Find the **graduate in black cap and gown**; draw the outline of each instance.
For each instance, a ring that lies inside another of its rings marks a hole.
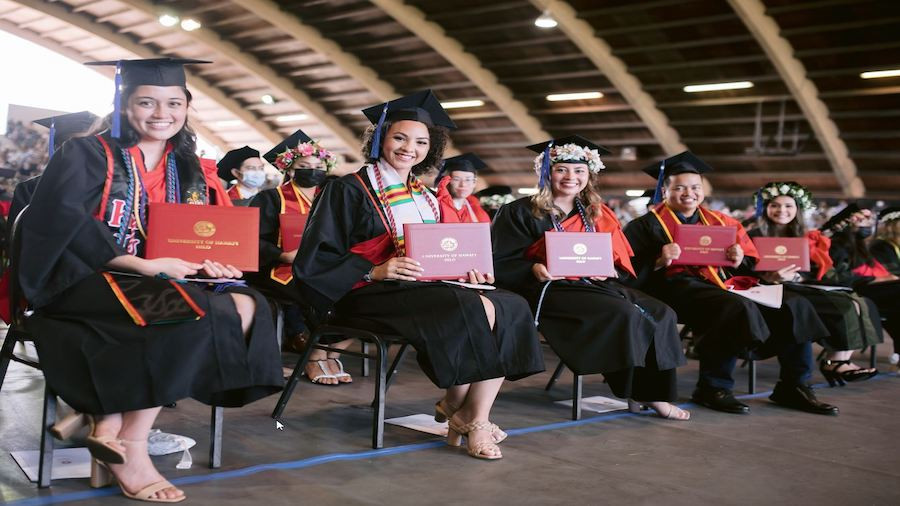
[[[228,189],[227,193],[233,205],[240,206],[248,206],[252,198],[259,192],[261,187],[265,185],[266,179],[265,165],[258,151],[248,146],[229,151],[217,164],[218,176],[223,180],[228,182],[234,179],[236,183]]]
[[[755,359],[777,356],[781,367],[780,379],[770,399],[782,405],[818,414],[837,414],[837,407],[819,402],[808,385],[813,368],[811,341],[823,338],[828,333],[810,303],[800,296],[792,297],[786,291],[781,309],[767,308],[729,291],[730,285],[739,288],[756,284],[752,269],[758,256],[754,245],[738,221],[726,215],[701,206],[705,196],[701,175],[712,169],[700,159],[687,151],[644,169],[657,180],[657,191],[649,212],[626,225],[625,233],[635,253],[633,263],[641,287],[670,305],[676,312],[680,321],[690,326],[696,338],[695,349],[700,357],[700,374],[692,400],[711,409],[732,413],[748,413],[750,407],[733,397],[733,372],[739,354],[751,350]],[[681,248],[671,238],[679,223],[707,226],[727,226],[736,228],[738,241],[726,250],[726,258],[733,263],[727,268],[671,265],[681,254]]]
[[[896,276],[900,276],[900,207],[889,207],[882,210],[878,215],[877,232],[875,239],[870,242],[869,249],[873,257],[880,262],[892,274]]]
[[[184,64],[202,62],[169,58],[97,63],[117,65],[115,110],[107,120],[110,128],[93,136],[70,139],[53,155],[21,223],[20,285],[34,312],[28,319],[48,386],[75,409],[93,415],[94,426],[86,443],[94,458],[91,484],[105,486],[112,471],[125,495],[144,501],[180,501],[186,496],[158,474],[147,453],[147,436],[161,406],[189,396],[208,404],[237,407],[279,391],[283,383],[272,319],[266,300],[252,289],[236,286],[218,294],[199,284],[178,283],[186,276],[239,278],[242,272],[213,261],[194,263],[175,258],[143,259],[148,202],[169,202],[202,205],[231,205],[211,160],[200,160],[195,154],[195,136],[186,124],[191,95],[185,87]]]
[[[329,182],[316,199],[294,265],[295,282],[306,300],[323,311],[335,310],[338,318],[343,315],[372,322],[373,327],[408,338],[416,350],[420,366],[436,386],[446,390],[446,395],[436,406],[436,420],[449,419],[448,444],[459,445],[461,436],[468,434],[468,453],[476,458],[493,459],[502,457],[496,443],[506,435],[489,421],[490,409],[504,379],[518,379],[543,370],[542,354],[527,304],[520,296],[501,290],[476,290],[439,282],[418,282],[423,267],[405,255],[403,231],[404,223],[436,223],[441,219],[438,201],[416,175],[437,164],[448,139],[447,130],[455,126],[429,89],[363,110],[374,126],[367,130],[362,154],[371,161],[357,172]],[[492,273],[469,272],[469,281],[480,283],[493,281]]]
[[[36,120],[33,122],[49,129],[49,137],[48,144],[50,156],[66,141],[72,137],[86,135],[99,117],[87,111],[65,114]],[[11,225],[22,209],[29,204],[32,196],[42,176],[38,175],[16,185],[14,192],[9,214],[8,220]]]
[[[491,218],[481,206],[478,198],[473,195],[478,171],[486,167],[486,163],[473,153],[465,153],[465,154],[445,159],[443,165],[436,179],[437,197],[439,202],[442,222],[447,223],[463,223],[490,222]]]
[[[250,205],[260,209],[259,243],[259,272],[244,275],[248,282],[266,294],[276,297],[283,303],[286,339],[285,348],[290,351],[301,352],[308,337],[299,305],[299,293],[293,280],[292,265],[298,249],[285,250],[281,230],[281,217],[287,215],[299,215],[308,216],[314,199],[329,172],[337,166],[337,156],[314,141],[301,130],[297,130],[266,153],[263,157],[284,175],[284,183],[276,188],[262,191],[253,198]],[[337,353],[317,350],[312,351],[306,367],[306,376],[312,383],[331,385],[353,382],[351,375],[345,371]],[[345,340],[337,343],[331,343],[331,347],[346,348],[353,340]]]
[[[857,203],[853,202],[831,218],[821,228],[822,232],[831,238],[830,255],[834,263],[835,279],[837,283],[852,288],[860,295],[873,300],[884,320],[882,324],[893,340],[895,353],[900,353],[900,347],[897,343],[900,338],[900,278],[888,270],[870,250],[867,241],[875,227],[875,219],[870,210],[860,208]]]
[[[538,153],[534,165],[539,178],[539,191],[536,195],[519,199],[500,208],[493,222],[494,261],[498,285],[523,295],[530,303],[541,332],[562,361],[577,374],[602,373],[614,394],[628,400],[631,411],[639,411],[642,403],[647,404],[663,418],[687,420],[691,414],[670,403],[677,399],[675,368],[686,363],[677,329],[675,313],[663,303],[639,291],[623,286],[621,279],[633,277],[632,252],[614,212],[603,203],[599,193],[600,173],[604,166],[600,158],[608,150],[576,135],[528,146]],[[568,279],[552,277],[547,270],[544,233],[553,230],[560,231],[609,233],[612,239],[613,253],[618,279]]]

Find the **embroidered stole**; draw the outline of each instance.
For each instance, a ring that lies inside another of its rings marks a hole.
[[[280,206],[279,215],[299,213],[299,214],[309,214],[312,203],[305,195],[303,195],[293,181],[289,182],[276,188],[279,198]],[[289,284],[293,279],[292,264],[280,263],[270,270],[270,279],[284,285]],[[282,246],[282,241],[281,226],[278,227],[276,244],[280,249]]]

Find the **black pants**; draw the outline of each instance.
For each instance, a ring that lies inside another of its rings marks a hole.
[[[779,379],[783,383],[789,385],[805,384],[810,380],[813,369],[812,347],[810,342],[795,343],[791,340],[774,338],[766,341],[754,354],[759,353],[760,356],[770,356],[774,353],[778,360],[780,367]],[[732,390],[734,386],[733,372],[737,359],[735,355],[713,349],[697,349],[700,359],[698,387],[722,388]]]

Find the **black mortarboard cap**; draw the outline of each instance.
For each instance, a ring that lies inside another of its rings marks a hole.
[[[232,169],[238,169],[243,162],[250,158],[258,158],[261,154],[257,150],[245,145],[243,147],[229,151],[223,157],[217,164],[217,173],[220,178],[227,181],[233,179]]]
[[[453,171],[465,171],[475,173],[486,167],[485,162],[472,152],[444,159],[442,167],[439,172],[437,179],[438,181],[443,175],[447,175]]]
[[[606,155],[612,152],[604,147],[596,144],[579,135],[571,135],[563,137],[549,140],[526,147],[535,152],[544,154],[541,169],[539,176],[539,187],[542,189],[549,180],[549,175],[551,163],[550,149],[554,146],[562,146],[568,144],[573,144],[598,151],[599,155]]]
[[[827,230],[838,231],[840,224],[851,217],[855,213],[859,212],[861,210],[856,202],[850,203],[843,209],[834,215],[822,225],[821,230]]]
[[[273,165],[278,155],[290,149],[296,148],[299,144],[312,141],[312,139],[300,129],[298,129],[275,146],[263,155],[263,158]]]
[[[34,122],[49,129],[49,146],[50,156],[57,149],[67,140],[75,135],[87,132],[99,117],[87,111],[64,114],[35,120]]]
[[[373,139],[370,159],[377,159],[380,151],[382,125],[387,121],[394,122],[404,120],[418,121],[429,126],[440,126],[455,130],[456,125],[450,118],[431,89],[420,91],[383,103],[366,108],[362,111],[369,121],[377,127]]]
[[[878,222],[881,223],[892,221],[900,219],[900,207],[889,207],[884,209],[879,213],[878,218]]]
[[[119,138],[120,129],[121,93],[125,87],[131,87],[143,85],[162,86],[186,86],[186,79],[183,64],[207,64],[213,62],[202,60],[179,58],[157,58],[153,59],[102,61],[87,62],[86,65],[99,66],[116,66],[115,82],[114,109],[112,119],[111,132],[112,138]]]
[[[660,161],[644,168],[642,171],[657,180],[657,184],[656,193],[650,202],[655,203],[661,201],[661,193],[662,183],[666,177],[684,173],[693,173],[702,174],[714,170],[698,157],[689,151],[685,151]]]

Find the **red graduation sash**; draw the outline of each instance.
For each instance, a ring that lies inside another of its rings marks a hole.
[[[602,203],[600,207],[601,212],[594,218],[594,232],[611,233],[614,261],[614,265],[636,276],[630,259],[634,254],[629,242],[622,231],[621,225],[614,212]],[[544,235],[525,250],[525,257],[536,262],[546,264],[546,248]],[[574,232],[585,232],[586,230],[580,214],[576,214],[564,220],[560,225],[565,231]]]
[[[292,180],[288,182],[276,188],[279,197],[280,207],[279,215],[298,213],[306,215],[310,212],[311,203],[299,190]],[[293,280],[292,268],[292,264],[280,263],[270,270],[270,278],[279,283],[285,285],[289,284]],[[281,230],[278,226],[276,245],[280,248],[282,244]]]
[[[453,202],[453,199],[447,187],[451,178],[445,175],[438,184],[436,196],[440,207],[441,223],[455,223],[490,222],[490,217],[481,206],[479,201],[475,196],[471,195],[466,198],[467,205],[461,209],[457,210]],[[475,215],[473,220],[472,212]]]
[[[385,233],[354,245],[350,248],[350,252],[358,255],[367,260],[375,265],[380,265],[396,255],[397,253],[396,245],[391,233],[391,229],[383,212],[380,204],[368,189],[358,172],[353,174],[357,179],[363,192],[368,196],[386,231]],[[353,285],[351,289],[356,289],[371,283],[361,280]]]
[[[830,256],[829,252],[831,240],[818,230],[810,230],[806,235],[809,242],[810,260],[817,266],[816,279],[821,280],[828,270],[833,267],[833,261]]]
[[[696,277],[700,277],[724,289],[733,286],[741,288],[748,288],[757,284],[758,279],[747,276],[736,276],[726,280],[723,271],[712,266],[695,266],[671,265],[666,268],[666,277],[686,272]],[[737,230],[737,239],[745,255],[758,259],[759,255],[754,245],[743,227],[739,222],[725,215],[699,206],[697,210],[700,216],[700,221],[696,224],[708,226],[735,226]],[[673,241],[673,232],[676,225],[680,223],[674,212],[664,202],[651,209],[671,244]]]

